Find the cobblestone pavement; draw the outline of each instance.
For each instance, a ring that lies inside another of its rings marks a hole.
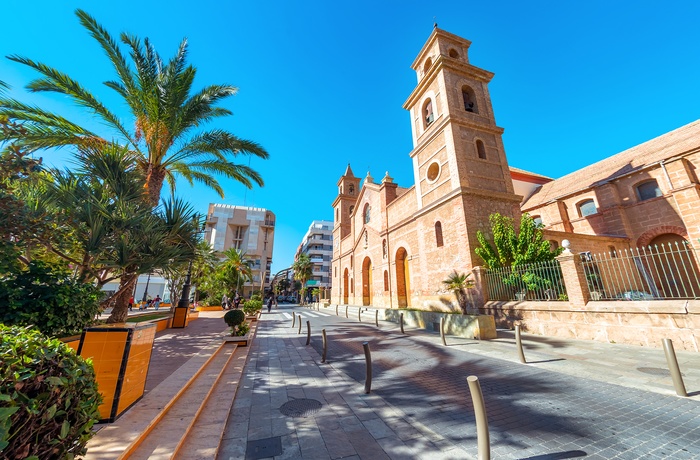
[[[314,332],[310,347],[290,327],[289,310],[282,310],[263,319],[260,332],[271,331],[270,339],[260,344],[267,352],[288,350],[291,362],[300,358],[310,376],[319,376],[316,396],[323,397],[325,392],[359,392],[366,376],[361,342],[370,341],[374,372],[372,394],[391,409],[391,417],[373,408],[371,423],[358,418],[372,439],[388,458],[426,458],[434,454],[449,458],[466,458],[476,455],[475,421],[466,377],[473,374],[479,377],[488,414],[492,459],[552,459],[575,458],[606,459],[681,459],[700,458],[700,402],[547,370],[540,365],[525,365],[469,351],[480,346],[476,341],[462,340],[453,346],[443,347],[437,334],[407,329],[408,335],[400,335],[396,324],[381,322],[380,328],[327,314],[298,310],[312,325]],[[275,368],[276,374],[260,381],[259,367],[251,371],[249,384],[253,403],[249,411],[250,420],[259,419],[255,402],[257,390],[277,378],[281,389],[273,403],[266,399],[256,401],[273,408],[266,414],[274,418],[276,408],[292,397],[301,397],[293,381],[286,382],[288,372],[293,374],[293,365],[288,363]],[[305,451],[299,438],[300,451],[286,450],[284,458],[340,458],[327,449],[328,443],[320,427],[318,432],[302,439],[315,440],[317,448]],[[318,332],[323,326],[329,339],[328,364],[320,364],[321,341]],[[408,445],[393,426],[419,427]],[[330,414],[316,426],[345,426],[340,414]],[[248,441],[267,434],[247,431]],[[359,458],[386,458],[355,451]],[[287,446],[291,449],[296,443],[289,437]],[[417,441],[428,441],[430,445],[417,445]],[[323,404],[334,405],[332,397]],[[348,403],[349,411],[354,412],[353,403]],[[245,417],[238,412],[238,423]]]

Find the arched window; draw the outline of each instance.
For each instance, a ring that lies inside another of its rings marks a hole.
[[[534,215],[536,216],[532,216],[533,222],[538,226],[543,226],[543,222],[541,216],[540,216]]]
[[[336,208],[336,221],[340,220],[339,219],[339,210],[340,209]]]
[[[559,248],[559,244],[558,241],[554,240],[549,240],[550,246],[550,250],[553,251],[557,250]]]
[[[429,98],[425,103],[422,111],[423,117],[425,123],[424,127],[426,128],[431,125],[434,120],[434,115],[432,102]]]
[[[354,186],[353,184],[349,184],[348,189],[349,187],[349,194],[354,194]]]
[[[385,260],[387,257],[387,243],[386,239],[383,239],[382,245],[383,257]]]
[[[593,199],[589,199],[581,202],[576,205],[578,209],[580,217],[583,217],[595,214],[597,213],[597,208],[595,203]]]
[[[639,200],[639,201],[643,201],[657,197],[662,196],[662,193],[660,189],[656,180],[652,179],[653,180],[646,181],[635,186]]]
[[[425,63],[423,70],[424,74],[428,72],[428,71],[432,65],[432,60],[429,58],[428,58]]]
[[[459,53],[453,48],[452,47],[449,51],[449,56],[452,58],[457,58],[459,57]]]
[[[364,208],[364,212],[363,212],[365,224],[368,224],[370,221],[370,214],[371,208],[369,204],[367,203]]]
[[[349,209],[349,213],[351,216],[354,210],[354,205],[350,205]]]
[[[385,270],[383,275],[384,279],[384,291],[388,291],[389,289],[389,285],[388,272],[389,271]]]
[[[616,249],[614,245],[610,245],[608,246],[609,252],[612,258],[616,258],[617,256],[617,254]]]
[[[443,244],[443,239],[441,223],[440,221],[439,221],[435,223],[435,230],[436,246],[438,247],[442,247],[444,243]]]
[[[478,156],[481,159],[486,159],[486,153],[484,144],[482,140],[477,139],[476,142],[476,148]]]
[[[478,113],[475,94],[473,90],[468,86],[466,85],[462,87],[462,96],[464,104],[464,107],[467,112]]]

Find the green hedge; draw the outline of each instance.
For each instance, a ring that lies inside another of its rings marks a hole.
[[[71,459],[85,453],[85,444],[93,436],[92,426],[99,418],[98,407],[101,401],[91,363],[78,356],[68,347],[57,339],[51,339],[32,328],[6,327],[0,323],[0,426],[0,458],[15,459]]]
[[[54,337],[70,336],[80,333],[84,327],[92,324],[99,311],[99,302],[103,294],[98,288],[91,284],[82,283],[73,279],[66,271],[52,267],[35,260],[23,271],[6,275],[0,280],[0,323],[7,325],[27,326],[32,325],[39,329],[42,333]]]

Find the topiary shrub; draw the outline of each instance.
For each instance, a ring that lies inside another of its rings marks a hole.
[[[5,326],[0,323],[0,424],[0,459],[71,459],[85,453],[85,445],[93,435],[91,428],[99,418],[98,407],[101,401],[92,364],[79,356],[59,340],[48,338],[35,329]]]
[[[234,328],[241,324],[245,321],[245,313],[241,310],[229,310],[224,316],[224,320],[228,326]]]
[[[260,294],[258,293],[256,293],[251,296],[250,300],[257,301],[262,301],[262,298]]]

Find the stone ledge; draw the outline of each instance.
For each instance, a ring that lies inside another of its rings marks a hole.
[[[689,313],[700,314],[700,301],[694,300],[660,300],[656,301],[590,301],[584,306],[576,306],[570,302],[556,301],[544,301],[540,302],[530,301],[488,301],[483,308],[493,308],[532,311],[590,312],[611,313],[635,313],[644,314],[648,313],[663,314],[685,314]]]

